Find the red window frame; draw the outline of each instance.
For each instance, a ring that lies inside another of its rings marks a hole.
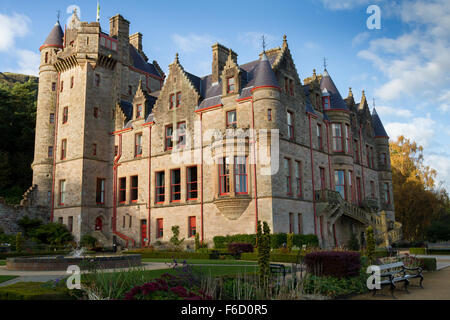
[[[190,238],[195,237],[196,233],[196,217],[194,216],[192,216],[188,218],[188,237]]]
[[[173,125],[167,125],[165,128],[165,150],[172,150],[173,148],[173,140],[172,142],[173,136]],[[172,131],[170,137],[168,134],[168,129],[171,129]]]
[[[103,34],[100,34],[100,45],[113,51],[117,51],[118,45],[118,40],[115,39],[107,36]]]
[[[219,165],[219,191],[220,195],[229,195],[230,193],[230,169],[229,158],[223,158],[221,163]]]
[[[164,219],[160,218],[155,221],[157,222],[156,225],[157,228],[156,233],[156,238],[158,239],[163,238],[163,220]]]
[[[176,95],[176,108],[179,108],[181,105],[181,92],[177,92]]]
[[[236,194],[248,194],[248,182],[247,161],[247,157],[242,156],[242,157],[238,157],[237,155],[234,159],[234,174],[235,190]],[[243,158],[244,160],[245,161],[240,160]],[[238,190],[239,187],[239,192]]]
[[[228,77],[227,80],[227,93],[230,94],[235,92],[236,84],[235,77]]]
[[[102,205],[105,204],[105,184],[106,180],[101,178],[97,178],[96,195],[96,202],[98,205]]]
[[[48,158],[53,158],[53,146],[49,146],[48,149]]]
[[[142,133],[138,133],[136,134],[135,135],[135,157],[141,157],[143,153],[142,142]]]
[[[318,144],[318,148],[319,150],[323,150],[323,135],[322,126],[321,124],[317,124],[317,134]]]
[[[391,200],[390,193],[389,185],[388,183],[385,183],[383,184],[384,192],[385,203],[388,205],[391,204]]]
[[[319,169],[320,173],[321,189],[321,190],[325,190],[326,188],[326,181],[325,172],[325,168],[321,167]]]
[[[333,151],[336,152],[343,152],[344,138],[343,139],[342,124],[340,123],[332,123],[332,133],[333,147]],[[339,147],[341,148],[338,148],[338,143],[340,143]],[[338,129],[339,129],[339,131],[335,130]]]
[[[161,204],[165,202],[165,171],[160,171],[155,173],[155,203],[157,204]]]
[[[126,183],[127,178],[125,177],[123,177],[119,179],[119,203],[122,204],[126,203],[126,187],[127,181]]]
[[[360,177],[356,177],[356,182],[357,192],[358,200],[357,198],[358,204],[360,204],[362,203],[362,192],[361,183],[361,179]]]
[[[67,155],[67,139],[63,139],[61,143],[61,160],[65,160]]]
[[[131,202],[134,203],[138,202],[138,196],[139,198],[138,191],[139,180],[137,175],[130,177],[130,194]]]
[[[295,179],[296,184],[297,194],[298,197],[302,197],[302,163],[299,161],[294,161],[296,162]]]
[[[286,158],[284,160],[284,166],[286,182],[286,192],[288,196],[291,196],[292,194],[292,182],[291,177],[292,175],[291,160],[292,159]],[[287,168],[286,166],[287,163]]]
[[[60,180],[59,183],[59,205],[61,206],[65,205],[65,201],[66,185],[66,180]]]
[[[294,233],[294,215],[293,213],[289,213],[289,233]]]
[[[329,110],[331,108],[330,97],[328,96],[324,96],[322,100],[323,104],[323,109],[325,110]]]
[[[144,116],[142,116],[143,106],[141,105],[137,105],[136,110],[136,119],[140,119]]]
[[[169,97],[169,109],[172,110],[174,108],[175,104],[175,94],[171,94]]]
[[[226,112],[226,126],[229,127],[233,128],[237,128],[237,112],[236,110],[233,110]],[[230,115],[233,114],[234,114],[234,121],[230,121]]]
[[[172,169],[170,172],[170,196],[171,202],[180,202],[181,200],[181,170],[179,169]],[[179,179],[178,181],[174,181],[174,176],[176,179],[175,173],[178,172]]]
[[[118,146],[116,145],[115,144],[114,151],[115,156],[119,155],[118,154]]]
[[[64,107],[63,110],[62,124],[66,124],[68,121],[68,107]]]
[[[179,122],[177,125],[177,148],[184,148],[186,144],[186,131],[187,125],[186,127],[186,122]],[[184,130],[182,130],[182,126],[184,125]],[[179,141],[183,141],[182,143]]]
[[[340,190],[341,187],[344,191],[344,199],[347,200],[347,191],[346,187],[347,183],[347,179],[345,174],[345,170],[335,170],[335,190],[338,192],[342,195],[339,190]],[[341,177],[340,173],[342,173],[343,181],[341,181]]]
[[[293,112],[288,111],[287,114],[287,118],[288,134],[288,138],[289,140],[293,140],[295,139],[294,122],[294,116]]]
[[[197,200],[198,198],[198,167],[196,166],[186,167],[186,172],[187,180],[186,178],[187,188],[187,200]],[[195,177],[194,179],[193,171],[195,168]]]
[[[356,202],[355,195],[355,188],[353,182],[354,174],[353,176],[353,171],[348,171],[348,183],[350,191],[351,196],[351,200],[354,204]]]
[[[351,132],[350,125],[346,124],[345,125],[345,130],[346,146],[346,153],[350,154],[352,153],[351,144]]]

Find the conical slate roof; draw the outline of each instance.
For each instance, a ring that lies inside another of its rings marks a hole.
[[[375,108],[373,109],[372,118],[372,125],[374,129],[375,137],[384,137],[389,138],[389,137],[377,113]]]
[[[279,87],[279,85],[268,58],[267,57],[266,53],[264,52],[262,57],[255,71],[256,77],[255,75],[254,88],[256,88],[265,86],[274,87]]]
[[[341,109],[348,110],[347,106],[331,78],[326,69],[325,68],[323,75],[320,86],[321,91],[327,90],[326,91],[330,96],[330,105],[331,103],[330,109]]]
[[[60,25],[59,20],[54,26],[44,43],[43,46],[48,46],[63,47],[63,43],[64,33]]]

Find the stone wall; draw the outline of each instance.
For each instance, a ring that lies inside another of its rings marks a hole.
[[[14,234],[21,231],[21,230],[17,223],[19,220],[25,216],[27,216],[32,219],[38,218],[44,221],[42,222],[48,223],[50,218],[50,213],[48,209],[34,208],[25,207],[17,205],[15,206],[11,206],[4,203],[4,199],[0,197],[0,228],[7,234]]]

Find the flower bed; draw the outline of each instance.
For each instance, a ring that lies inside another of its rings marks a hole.
[[[339,278],[351,277],[358,276],[361,268],[361,260],[359,252],[348,252],[326,251],[316,251],[318,252],[313,252],[306,255],[304,261],[307,267],[308,272],[317,276],[329,276]]]

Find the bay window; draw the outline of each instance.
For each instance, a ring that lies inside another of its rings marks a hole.
[[[229,158],[223,158],[221,164],[219,164],[219,189],[220,195],[228,195],[230,192],[230,176],[229,178],[230,173],[230,169]]]
[[[248,192],[247,181],[248,181],[246,160],[247,160],[245,156],[241,156],[243,157],[235,157],[234,164],[234,168],[235,176],[234,174],[235,184],[235,190],[236,194],[248,194]]]
[[[343,199],[347,199],[346,194],[345,174],[345,171],[343,170],[335,170],[335,189],[338,193],[339,192]]]
[[[339,123],[333,123],[332,126],[332,132],[333,146],[333,150],[336,152],[342,152],[343,150],[343,142],[342,129],[342,125]]]

